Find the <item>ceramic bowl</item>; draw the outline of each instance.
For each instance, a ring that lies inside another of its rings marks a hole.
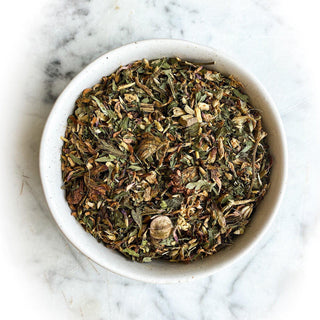
[[[268,228],[278,209],[284,190],[287,169],[286,156],[286,143],[284,131],[278,111],[270,96],[257,79],[237,63],[222,53],[212,48],[181,40],[155,39],[132,43],[113,50],[103,55],[91,63],[72,80],[58,98],[49,116],[43,132],[40,151],[40,170],[43,189],[51,212],[59,228],[69,241],[85,255],[100,265],[111,271],[126,277],[147,282],[160,283],[180,282],[210,275],[234,262],[248,251],[262,236]],[[71,214],[62,187],[60,160],[62,141],[59,136],[64,136],[68,116],[73,112],[75,101],[83,89],[90,87],[99,82],[102,76],[108,75],[115,71],[118,67],[143,58],[153,59],[165,56],[170,57],[178,57],[195,62],[215,62],[214,66],[206,66],[227,75],[231,74],[241,81],[245,88],[245,92],[250,96],[251,104],[255,106],[261,111],[264,127],[269,134],[268,140],[273,158],[273,167],[271,177],[271,186],[267,194],[256,210],[253,217],[244,234],[237,239],[233,245],[207,258],[187,264],[162,261],[155,261],[145,264],[130,261],[116,251],[105,247],[83,229]]]

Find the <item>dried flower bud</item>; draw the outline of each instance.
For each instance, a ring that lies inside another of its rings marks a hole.
[[[173,226],[171,220],[166,216],[158,216],[157,218],[153,219],[150,225],[150,233],[151,237],[155,239],[159,239],[159,240],[168,238],[172,230]]]
[[[146,136],[140,143],[138,147],[137,154],[139,158],[143,161],[147,158],[155,153],[163,144],[160,138],[153,135],[149,133]]]

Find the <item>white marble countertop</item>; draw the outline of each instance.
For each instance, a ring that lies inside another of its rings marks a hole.
[[[291,1],[260,0],[213,1],[97,0],[55,0],[39,1],[31,0],[18,9],[16,3],[11,4],[2,21],[3,45],[1,59],[2,80],[1,109],[2,114],[1,135],[1,201],[2,205],[1,244],[2,259],[1,268],[1,311],[8,315],[2,319],[138,319],[173,319],[177,320],[212,319],[282,319],[286,316],[297,319],[317,311],[316,290],[320,281],[317,242],[320,238],[318,215],[319,209],[319,187],[316,182],[320,177],[316,169],[319,156],[319,112],[315,104],[317,79],[315,69],[310,67],[317,50],[310,41],[315,35],[316,8],[309,7],[308,13]],[[287,190],[278,215],[270,230],[257,247],[235,264],[207,278],[184,284],[170,285],[152,285],[123,278],[103,269],[78,252],[60,233],[48,210],[41,187],[38,169],[38,152],[41,133],[47,117],[57,96],[73,77],[88,63],[106,51],[130,42],[151,38],[179,38],[214,47],[226,52],[258,77],[273,97],[281,114],[287,135],[289,151],[289,176]]]

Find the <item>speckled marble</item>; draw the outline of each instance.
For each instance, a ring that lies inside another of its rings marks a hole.
[[[319,191],[315,183],[318,177],[313,159],[319,156],[319,150],[314,147],[314,136],[317,128],[316,109],[313,103],[312,79],[305,68],[303,50],[297,45],[296,34],[284,16],[277,11],[277,2],[268,0],[204,1],[106,0],[48,0],[41,8],[41,12],[34,13],[35,19],[41,16],[27,35],[28,46],[24,48],[26,67],[19,80],[20,90],[9,114],[15,117],[14,123],[4,124],[6,139],[3,150],[11,159],[3,173],[3,184],[7,197],[5,230],[6,242],[11,244],[10,249],[3,245],[7,257],[24,286],[25,298],[31,309],[25,312],[34,319],[39,319],[48,311],[46,319],[167,319],[177,320],[242,319],[270,319],[281,318],[281,302],[290,290],[291,284],[299,273],[303,263],[304,249],[317,219],[317,210],[319,206],[314,199]],[[257,247],[237,263],[210,277],[188,283],[172,285],[152,285],[123,278],[105,270],[89,260],[68,243],[59,231],[48,210],[41,187],[38,169],[38,150],[43,126],[56,98],[73,77],[92,60],[107,51],[130,42],[151,38],[179,38],[214,47],[226,52],[258,77],[273,97],[282,117],[287,135],[289,151],[289,176],[287,190],[279,213],[270,230]],[[12,182],[9,186],[4,183],[7,178]]]

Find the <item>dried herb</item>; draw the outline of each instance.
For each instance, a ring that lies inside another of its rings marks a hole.
[[[75,103],[75,109],[68,119],[62,152],[62,173],[67,200],[73,215],[86,230],[108,247],[117,250],[129,258],[141,262],[149,262],[155,259],[165,259],[173,262],[182,261],[188,262],[213,254],[234,241],[245,229],[256,206],[267,192],[272,161],[262,125],[261,115],[249,104],[249,98],[243,91],[242,84],[231,76],[227,77],[200,64],[183,61],[178,58],[164,58],[151,61],[141,60],[120,68],[91,88],[85,89]]]

